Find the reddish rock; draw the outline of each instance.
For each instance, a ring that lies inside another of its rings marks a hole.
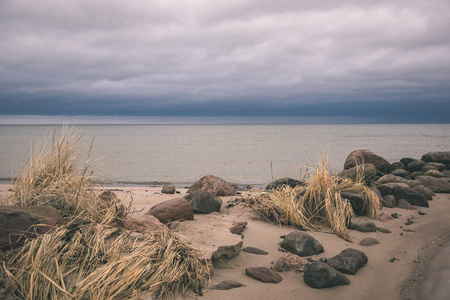
[[[249,267],[245,269],[245,274],[253,278],[263,282],[266,283],[278,283],[282,281],[283,279],[279,274],[272,270],[265,267]]]
[[[232,226],[229,229],[231,233],[236,234],[241,234],[244,229],[247,225],[249,223],[245,222],[233,222]]]
[[[359,245],[364,246],[371,246],[376,244],[380,244],[380,242],[374,238],[369,237],[367,238],[366,238],[360,241]]]
[[[345,162],[344,166],[344,170],[346,170],[356,166],[357,165],[367,164],[371,164],[375,166],[377,170],[384,173],[388,173],[391,167],[390,163],[382,157],[377,155],[370,150],[355,150],[348,156]]]
[[[404,209],[417,210],[417,208],[413,206],[404,199],[400,199],[398,200],[397,201],[397,207],[400,208]]]
[[[154,206],[145,214],[148,215],[152,215],[156,217],[159,221],[165,224],[175,221],[182,220],[193,220],[194,218],[193,210],[190,204],[183,198],[177,198],[168,200]]]
[[[200,191],[206,191],[217,195],[218,196],[232,196],[236,195],[236,189],[234,185],[228,183],[221,178],[213,175],[209,175],[202,177],[199,181],[195,182],[187,192],[188,194],[193,192]]]
[[[6,249],[12,247],[21,241],[24,237],[31,238],[36,237],[37,235],[46,233],[55,226],[65,224],[59,213],[56,209],[50,206],[31,206],[27,207],[15,206],[0,206],[0,249]]]
[[[307,259],[302,258],[297,255],[291,254],[285,254],[277,260],[274,266],[274,270],[278,272],[282,272],[287,271],[296,270],[300,269],[308,263]]]

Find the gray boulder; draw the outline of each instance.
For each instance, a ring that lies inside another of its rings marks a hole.
[[[442,173],[436,170],[430,170],[426,171],[423,175],[424,176],[430,176],[434,177],[439,178],[445,177]]]
[[[282,248],[294,254],[301,256],[309,256],[318,254],[324,252],[323,246],[314,238],[310,235],[304,232],[299,231],[295,231],[286,235],[282,242],[279,244]]]
[[[426,163],[425,167],[427,167],[428,166],[437,168],[437,170],[442,172],[442,171],[446,169],[446,165],[442,163],[434,162],[429,162],[427,163]]]
[[[382,206],[390,208],[395,208],[396,206],[396,200],[394,196],[392,195],[385,195],[384,197],[383,195],[381,202]]]
[[[450,177],[450,170],[444,170],[441,172],[445,177],[449,178],[447,177]]]
[[[409,186],[405,183],[388,183],[384,184],[377,186],[378,189],[382,195],[383,196],[392,194],[392,191],[395,186],[401,186],[399,187],[409,188]]]
[[[405,177],[409,175],[409,172],[404,169],[396,169],[392,171],[391,170],[390,174],[404,178]]]
[[[349,227],[351,229],[356,230],[362,232],[376,232],[377,230],[377,229],[376,225],[372,222],[362,219],[354,219],[351,223]]]
[[[428,201],[427,200],[424,195],[421,194],[413,190],[408,187],[407,188],[400,186],[395,186],[392,190],[392,195],[397,199],[395,200],[403,199],[405,200],[412,205],[425,207],[429,207]]]
[[[378,244],[380,244],[380,243],[377,239],[369,237],[367,237],[360,241],[359,245],[364,246],[370,246]]]
[[[288,177],[284,177],[284,178],[277,179],[267,185],[265,189],[268,190],[276,190],[280,189],[284,186],[289,186],[293,188],[294,188],[298,185],[304,185],[304,182],[299,180],[293,179]]]
[[[371,164],[375,166],[377,170],[383,173],[388,173],[391,167],[388,161],[382,157],[377,155],[370,150],[356,150],[352,152],[347,158],[344,164],[344,170],[346,170],[356,166],[357,165],[367,164]]]
[[[357,192],[355,192],[341,191],[340,194],[342,199],[347,199],[350,203],[355,214],[359,215],[361,216],[366,214],[367,210],[367,201],[365,195],[361,193]]]
[[[416,171],[411,173],[408,175],[412,180],[415,180],[417,177],[422,176],[423,176],[424,172],[420,171]]]
[[[339,254],[327,260],[327,264],[341,272],[347,274],[353,275],[362,267],[368,262],[368,259],[364,252],[356,249],[349,248],[344,250]]]
[[[313,288],[319,289],[332,287],[342,285],[348,285],[351,283],[346,276],[342,274],[334,268],[325,263],[320,262],[316,262],[308,265],[304,273],[304,280],[305,284]]]
[[[215,194],[205,191],[195,191],[197,192],[192,192],[184,197],[189,203],[192,207],[194,213],[208,214],[214,212],[214,211],[219,212],[221,208],[222,204],[222,200]]]
[[[430,152],[422,156],[422,160],[428,162],[437,162],[445,164],[450,164],[450,151],[444,151],[442,152]]]
[[[391,168],[395,170],[396,169],[405,169],[405,165],[401,162],[395,162],[391,164]]]
[[[411,158],[405,157],[406,158],[402,158],[400,161],[405,167],[410,163],[416,161],[418,161],[418,159]]]
[[[377,172],[376,167],[372,164],[364,164],[362,165],[358,165],[354,167],[345,170],[337,174],[338,177],[342,178],[346,178],[350,179],[354,181],[360,179],[363,181],[368,182],[372,181],[376,178],[376,174]],[[358,178],[361,177],[363,178]]]
[[[414,161],[410,163],[406,166],[406,170],[410,172],[420,171],[425,165],[425,162],[421,160],[420,161],[418,160],[419,161]]]
[[[193,184],[187,192],[189,194],[193,192],[200,191],[200,190],[205,191],[216,194],[218,196],[232,196],[236,195],[236,186],[227,182],[221,178],[213,175],[208,175],[203,177],[198,181]]]
[[[436,193],[450,193],[450,183],[444,178],[438,178],[430,176],[420,176],[415,179],[418,181],[423,185],[431,190]]]

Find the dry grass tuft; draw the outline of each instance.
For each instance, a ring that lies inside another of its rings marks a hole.
[[[39,205],[50,205],[60,210],[66,225],[54,228],[45,234],[28,240],[19,248],[1,252],[2,271],[7,277],[6,290],[9,294],[22,299],[129,299],[135,295],[144,292],[157,293],[162,299],[189,287],[199,290],[208,273],[208,267],[200,262],[196,249],[180,238],[172,234],[163,232],[141,233],[127,231],[120,227],[121,221],[127,216],[118,212],[122,204],[120,198],[106,202],[98,197],[99,192],[92,183],[89,156],[92,146],[84,147],[83,135],[71,129],[64,128],[59,139],[53,138],[32,152],[31,158],[15,183],[14,191],[8,201],[13,204],[22,206]]]
[[[303,228],[307,230],[317,230],[323,226],[328,228],[340,237],[350,241],[347,228],[354,216],[353,210],[349,202],[341,197],[340,191],[352,191],[361,192],[366,196],[367,202],[367,215],[372,218],[379,219],[378,215],[380,206],[378,196],[371,191],[363,182],[355,182],[348,179],[341,179],[329,173],[328,168],[328,161],[326,157],[323,157],[323,163],[316,168],[313,173],[306,181],[306,185],[293,188],[286,186],[282,189],[264,194],[255,198],[251,199],[252,206],[261,218],[280,224],[292,225]]]

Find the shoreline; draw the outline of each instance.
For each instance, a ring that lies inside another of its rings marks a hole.
[[[278,249],[279,237],[293,231],[292,227],[275,225],[259,220],[250,209],[243,209],[239,207],[227,207],[227,203],[239,197],[247,196],[252,192],[244,191],[242,195],[222,197],[223,205],[220,212],[207,215],[195,215],[194,221],[179,222],[174,232],[189,239],[194,245],[195,241],[201,246],[205,239],[212,242],[223,239],[228,232],[229,225],[234,221],[247,221],[248,225],[243,233],[243,247],[257,247],[270,253],[264,257],[242,252],[237,256],[228,260],[223,264],[215,266],[210,285],[214,285],[224,280],[234,280],[243,283],[246,287],[225,291],[204,289],[202,298],[190,291],[186,292],[188,298],[208,300],[213,299],[225,300],[234,298],[289,299],[295,296],[300,296],[304,299],[380,299],[423,299],[416,293],[427,293],[430,279],[434,290],[442,286],[442,282],[436,287],[437,274],[434,269],[430,272],[430,266],[438,260],[442,250],[440,244],[450,245],[450,224],[448,220],[450,213],[450,194],[437,194],[430,203],[430,208],[418,208],[428,215],[420,216],[417,210],[408,210],[397,208],[383,208],[383,212],[389,215],[394,212],[399,214],[399,218],[387,222],[376,221],[363,217],[358,217],[373,221],[376,225],[391,230],[390,234],[378,232],[366,233],[350,230],[353,243],[347,242],[330,233],[322,231],[307,232],[323,243],[325,253],[311,257],[315,260],[332,257],[348,247],[364,251],[369,259],[368,264],[359,270],[356,275],[348,275],[352,285],[319,290],[307,287],[303,282],[303,274],[292,271],[280,273],[284,280],[279,284],[264,284],[245,275],[243,269],[249,266],[263,266],[270,267],[282,254]],[[161,187],[116,185],[114,186],[99,186],[99,189],[112,190],[121,198],[133,202],[135,210],[131,217],[142,216],[154,205],[170,199],[185,196],[187,188],[177,188],[178,194],[161,194]],[[379,245],[364,247],[359,245],[359,241],[366,237],[373,237],[380,241]],[[0,196],[5,197],[12,186],[8,184],[0,184]],[[409,217],[415,222],[408,226],[404,224]],[[142,299],[151,299],[151,295],[143,295]],[[447,275],[445,267],[441,273]],[[178,299],[187,299],[178,295]],[[395,262],[389,261],[395,257]],[[439,297],[431,299],[444,299]]]

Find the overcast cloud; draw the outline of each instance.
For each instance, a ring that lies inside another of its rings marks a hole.
[[[450,122],[450,0],[321,1],[253,0],[208,1],[204,0],[165,1],[142,1],[42,0],[36,1],[0,0],[0,115],[120,116],[125,117],[168,116],[194,117],[201,116],[219,117],[250,116],[339,118],[343,120],[360,119],[372,122]]]

